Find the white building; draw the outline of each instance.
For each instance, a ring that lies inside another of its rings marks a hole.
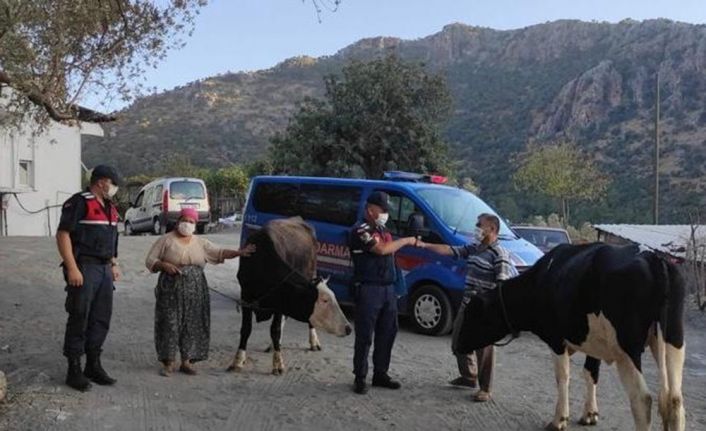
[[[619,224],[599,224],[593,226],[597,232],[599,241],[617,245],[636,244],[670,257],[680,262],[688,258],[688,250],[693,233],[700,244],[706,236],[706,225],[641,225]]]
[[[98,124],[81,122],[77,127],[52,122],[38,135],[34,124],[23,125],[21,129],[0,127],[0,236],[50,236],[55,234],[59,222],[62,204],[71,195],[81,190],[82,165],[81,160],[81,135],[103,136],[103,129]]]

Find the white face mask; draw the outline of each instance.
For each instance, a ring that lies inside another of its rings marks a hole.
[[[178,232],[183,236],[192,236],[195,230],[195,224],[190,222],[180,222],[178,225]]]
[[[375,221],[378,226],[383,227],[385,226],[389,218],[389,213],[380,213]]]
[[[485,233],[481,228],[477,227],[474,230],[474,237],[478,242],[482,242],[485,236]]]
[[[114,185],[115,184],[110,184],[109,187],[107,194],[107,196],[110,200],[111,199],[114,197],[118,190],[118,186]]]

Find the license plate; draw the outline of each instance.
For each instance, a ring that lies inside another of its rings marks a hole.
[[[181,208],[190,208],[197,209],[199,208],[199,204],[187,203],[189,204],[180,204]]]

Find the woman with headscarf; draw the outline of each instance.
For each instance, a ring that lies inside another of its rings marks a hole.
[[[191,375],[196,374],[193,363],[207,359],[210,339],[210,295],[203,269],[206,263],[219,264],[225,260],[248,255],[256,250],[251,246],[238,250],[222,248],[201,237],[193,235],[199,215],[195,209],[185,208],[181,212],[176,229],[157,240],[148,253],[145,264],[151,272],[160,272],[155,292],[156,297],[155,316],[155,344],[159,361],[163,364],[159,374],[169,377],[175,369],[177,351],[181,356],[181,364],[179,371]]]

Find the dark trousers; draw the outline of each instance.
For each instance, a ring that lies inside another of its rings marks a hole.
[[[113,290],[112,270],[110,264],[79,264],[84,281],[82,287],[74,287],[67,285],[66,289],[67,293],[65,308],[68,314],[64,344],[64,355],[68,357],[76,357],[88,352],[100,353],[103,344],[108,334],[112,312]]]
[[[452,350],[456,358],[458,368],[460,376],[470,380],[477,380],[480,389],[487,392],[491,392],[493,373],[495,361],[495,350],[493,345],[484,347],[467,354],[462,354],[457,351],[458,336],[463,320],[463,316],[466,304],[462,304],[457,314],[453,329],[452,338]]]
[[[494,365],[494,346],[491,345],[477,350],[469,354],[455,354],[460,375],[465,378],[471,380],[477,380],[480,389],[486,392],[491,392],[492,381]]]
[[[394,285],[361,284],[357,289],[355,301],[355,337],[354,360],[354,373],[357,378],[366,378],[368,371],[368,355],[374,338],[373,365],[375,374],[388,373],[393,344],[398,330],[397,309],[397,300],[394,290]]]

